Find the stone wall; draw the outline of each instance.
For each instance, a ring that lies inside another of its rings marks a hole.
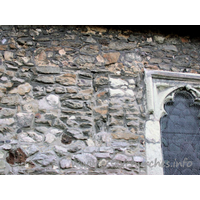
[[[162,70],[180,72],[200,73],[199,63],[199,41],[193,41],[186,37],[160,35],[156,33],[135,32],[128,30],[112,29],[112,27],[92,26],[0,26],[0,174],[146,174],[144,126],[147,116],[145,109],[146,102],[145,97],[144,69],[151,70]]]

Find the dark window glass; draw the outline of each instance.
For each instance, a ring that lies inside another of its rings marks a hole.
[[[168,114],[161,118],[161,133],[162,147],[164,162],[164,174],[169,175],[187,175],[200,174],[200,121],[200,106],[194,103],[193,97],[188,91],[183,90],[176,93],[173,101],[166,103],[164,107],[167,113]]]

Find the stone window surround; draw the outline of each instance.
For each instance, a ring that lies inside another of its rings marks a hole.
[[[167,113],[164,109],[164,104],[169,101],[173,100],[175,92],[183,88],[190,92],[194,97],[194,101],[200,102],[200,75],[196,74],[176,72],[161,71],[155,70],[145,70],[146,97],[147,101],[146,109],[148,114],[148,118],[145,125],[146,152],[146,157],[147,175],[163,175],[163,158],[161,146],[161,140],[160,119]]]

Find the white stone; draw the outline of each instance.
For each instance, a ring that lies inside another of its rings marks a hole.
[[[126,95],[129,96],[133,97],[135,95],[133,91],[131,89],[127,89],[125,92]]]
[[[4,81],[8,81],[8,78],[3,76],[2,78],[1,76],[1,80]]]
[[[126,86],[129,84],[125,81],[119,78],[118,79],[112,78],[110,78],[111,86],[115,88],[117,87]]]
[[[60,167],[63,169],[71,168],[72,167],[72,163],[70,159],[62,159],[60,162]]]
[[[50,133],[48,133],[45,138],[45,142],[49,143],[49,144],[53,142],[54,141],[56,137],[54,135]]]
[[[93,140],[91,139],[87,139],[89,140],[86,140],[87,145],[90,146],[95,146]]]
[[[57,106],[59,103],[59,97],[55,95],[51,94],[50,95],[46,97],[48,103],[53,106]]]
[[[20,133],[20,141],[23,142],[31,143],[35,143],[35,140],[32,138],[28,136],[27,135],[26,133],[22,133],[21,135]]]
[[[50,133],[54,135],[58,135],[63,132],[62,130],[54,128],[52,128],[49,130],[49,134]],[[48,132],[48,129],[47,130]]]
[[[28,134],[28,135],[38,142],[42,142],[43,141],[43,137],[40,135],[32,131],[30,131],[26,133]]]
[[[3,125],[10,125],[14,124],[15,121],[14,118],[8,118],[4,119],[0,119],[0,124]]]
[[[125,92],[123,90],[117,89],[110,89],[110,95],[111,97],[118,96],[124,96]]]
[[[2,151],[0,151],[0,159],[3,159],[4,155],[4,152]]]
[[[150,37],[151,38],[147,38],[147,42],[149,43],[152,42],[152,38]]]
[[[160,142],[160,125],[159,121],[154,121],[150,120],[146,122],[145,132],[146,134],[146,140],[149,142],[155,143]]]
[[[133,79],[128,79],[128,83],[132,85],[135,85],[135,80]]]
[[[73,120],[71,119],[76,119],[76,117],[74,116],[72,116],[68,119]]]
[[[9,150],[13,147],[9,144],[4,144],[2,147],[2,149],[7,150]]]
[[[143,157],[138,156],[134,156],[133,159],[135,162],[143,162]]]

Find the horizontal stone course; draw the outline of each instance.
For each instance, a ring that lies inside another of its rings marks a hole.
[[[0,54],[0,173],[17,174],[146,174],[146,169],[142,168],[145,158],[144,127],[147,116],[146,111],[146,102],[144,76],[144,70],[159,70],[189,73],[200,73],[199,66],[199,47],[188,38],[160,34],[152,32],[147,33],[128,30],[113,29],[108,27],[92,26],[0,26],[1,37]],[[15,162],[11,159],[17,147],[20,147],[28,159],[21,163]],[[137,169],[136,163],[141,166]]]

